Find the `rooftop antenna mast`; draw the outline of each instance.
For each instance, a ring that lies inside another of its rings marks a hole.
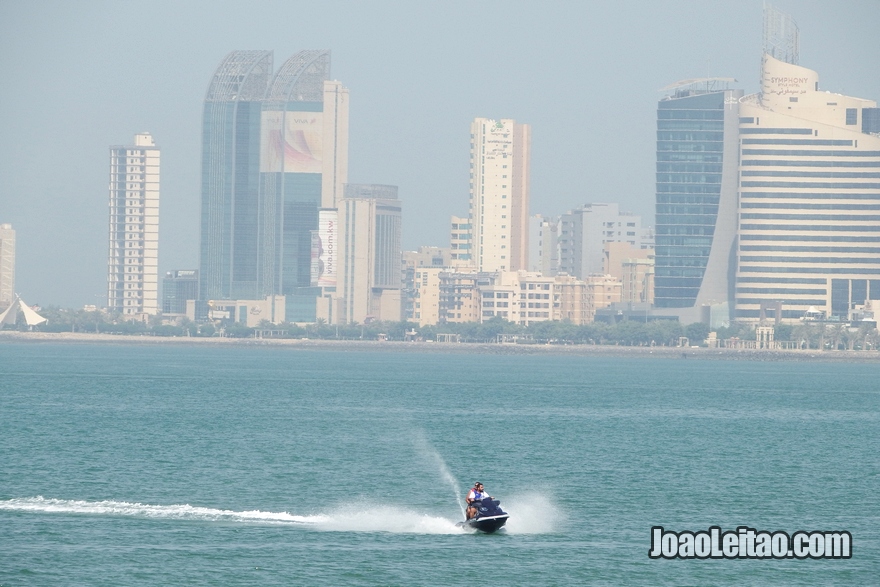
[[[765,2],[763,6],[763,53],[790,64],[799,65],[799,30],[796,23],[790,15],[779,10]]]

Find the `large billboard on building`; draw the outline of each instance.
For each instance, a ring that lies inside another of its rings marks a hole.
[[[321,209],[319,213],[319,225],[317,231],[312,231],[312,239],[311,286],[335,287],[337,283],[338,235],[337,211],[333,209]]]
[[[260,169],[263,172],[313,173],[321,173],[323,156],[323,112],[263,111],[261,121],[261,146]]]

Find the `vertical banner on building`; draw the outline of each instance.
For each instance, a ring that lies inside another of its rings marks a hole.
[[[330,287],[335,287],[337,283],[337,240],[338,236],[337,213],[336,209],[321,209],[319,213],[319,225],[317,231],[312,231],[311,278],[311,286]]]
[[[310,232],[311,236],[310,276],[310,285],[314,287],[318,286],[318,282],[321,274],[320,260],[321,250],[321,243],[319,233],[316,229]]]

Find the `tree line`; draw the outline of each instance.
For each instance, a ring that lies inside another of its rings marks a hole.
[[[643,346],[678,346],[687,338],[687,344],[703,346],[710,331],[708,323],[683,324],[670,320],[640,321],[602,322],[580,325],[564,321],[537,322],[525,327],[496,317],[484,322],[451,323],[423,326],[413,322],[376,321],[364,324],[331,325],[320,319],[314,324],[273,324],[264,320],[255,329],[228,321],[213,323],[196,323],[185,318],[174,324],[164,324],[160,317],[153,317],[147,322],[125,320],[121,314],[98,311],[74,310],[51,307],[40,310],[49,322],[34,329],[46,332],[71,332],[183,337],[200,337],[223,336],[235,338],[251,338],[256,336],[282,338],[309,338],[325,340],[436,340],[438,334],[456,334],[461,342],[490,343],[502,339],[527,344],[581,344]],[[775,329],[775,340],[790,342],[803,349],[880,349],[880,334],[873,322],[854,327],[843,323],[827,324],[814,323],[778,324]],[[755,329],[749,325],[733,323],[729,326],[715,329],[718,339],[756,340]],[[20,321],[16,328],[27,329]]]

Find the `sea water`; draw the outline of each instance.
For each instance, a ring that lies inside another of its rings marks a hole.
[[[680,360],[650,358],[308,350],[266,346],[49,344],[4,343],[0,353],[0,585],[339,585],[872,584],[880,577],[880,367],[876,364]],[[741,525],[766,531],[847,530],[853,537],[852,558],[839,560],[656,560],[648,558],[651,526],[700,532],[716,525],[730,531]],[[494,535],[474,534],[455,526],[463,518],[462,497],[478,479],[512,516],[506,528]]]

